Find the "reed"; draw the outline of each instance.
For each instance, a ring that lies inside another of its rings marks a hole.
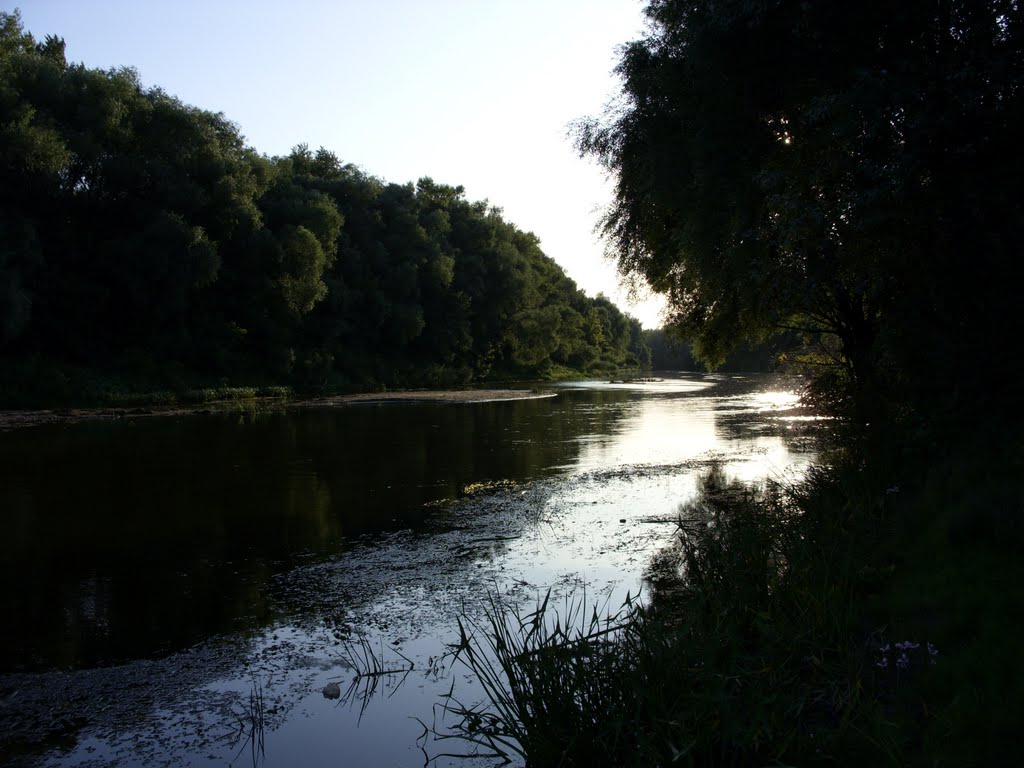
[[[460,624],[456,655],[479,678],[485,701],[463,705],[451,692],[443,705],[456,724],[443,736],[463,743],[462,753],[537,766],[785,765],[852,761],[898,763],[901,741],[885,725],[886,711],[876,689],[877,638],[865,631],[859,600],[881,509],[862,472],[834,468],[815,472],[800,486],[747,488],[727,484],[719,472],[708,472],[700,499],[681,508],[675,544],[651,568],[651,593],[644,604],[633,596],[611,616],[587,607],[585,595],[556,607],[547,593],[529,613],[495,596],[481,626],[465,618]]]

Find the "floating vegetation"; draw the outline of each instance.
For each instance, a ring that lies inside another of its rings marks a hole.
[[[511,480],[504,479],[502,480],[487,480],[473,483],[463,486],[462,491],[462,495],[467,496],[491,493],[504,490],[510,490],[516,486],[516,482]]]

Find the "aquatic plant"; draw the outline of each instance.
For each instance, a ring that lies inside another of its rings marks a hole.
[[[646,606],[633,598],[613,617],[583,611],[571,599],[558,611],[546,595],[529,614],[495,596],[483,627],[464,619],[457,646],[458,658],[474,672],[486,693],[484,702],[464,704],[450,694],[443,709],[456,720],[447,733],[434,735],[462,741],[471,754],[528,762],[531,766],[618,765],[706,765],[797,764],[838,760],[900,762],[900,737],[885,725],[885,704],[870,691],[871,648],[863,634],[863,616],[853,596],[862,590],[885,484],[870,493],[862,485],[868,473],[846,470],[837,475],[815,470],[803,484],[757,488],[734,486],[712,468],[696,501],[681,508],[675,546],[661,554]]]
[[[266,710],[261,680],[253,676],[252,685],[245,710],[241,716],[237,715],[239,726],[236,742],[245,737],[232,763],[238,760],[248,745],[254,768],[258,765],[260,760],[265,758],[265,744],[264,740],[266,721]]]
[[[622,707],[629,692],[607,684],[621,676],[623,633],[635,618],[640,606],[637,597],[629,595],[614,614],[589,603],[585,589],[566,597],[560,610],[553,606],[550,589],[539,599],[534,609],[525,612],[512,600],[491,592],[483,623],[463,616],[459,621],[459,639],[452,646],[453,657],[467,666],[474,674],[488,701],[465,703],[458,699],[452,686],[443,703],[444,715],[454,715],[457,725],[449,733],[425,727],[425,735],[432,732],[439,741],[454,740],[470,745],[470,753],[452,752],[434,757],[488,757],[507,762],[517,759],[545,765],[568,748],[578,754],[587,750],[587,744],[600,744],[607,736],[599,737],[597,732],[607,730],[606,713]]]
[[[328,696],[328,698],[340,698],[340,704],[352,707],[358,704],[360,721],[369,704],[379,692],[380,681],[391,678],[395,681],[389,695],[393,695],[404,682],[409,673],[415,668],[415,663],[391,646],[391,651],[401,658],[404,662],[389,662],[386,657],[383,641],[380,637],[376,649],[366,636],[359,636],[357,642],[348,641],[343,645],[340,655],[343,662],[355,673],[344,693],[339,696]]]

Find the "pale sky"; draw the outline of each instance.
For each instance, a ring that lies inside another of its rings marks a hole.
[[[613,73],[617,46],[638,37],[643,29],[641,0],[292,0],[288,2],[243,0],[0,0],[3,11],[21,10],[24,27],[39,39],[53,33],[66,39],[68,60],[96,68],[134,66],[146,86],[158,86],[189,104],[223,113],[239,126],[249,145],[268,155],[283,155],[300,142],[323,147],[385,181],[403,183],[428,175],[438,182],[464,186],[469,200],[485,199],[503,209],[506,219],[539,237],[542,246],[590,296],[603,291],[647,327],[659,326],[660,299],[631,304],[593,229],[601,209],[610,198],[610,186],[598,167],[577,157],[567,130],[571,121],[599,113],[618,88]]]

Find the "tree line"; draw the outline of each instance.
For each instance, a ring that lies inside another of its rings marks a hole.
[[[49,366],[111,371],[158,385],[190,380],[275,382],[306,388],[461,384],[489,378],[546,376],[645,366],[651,361],[638,323],[603,295],[588,297],[540,247],[538,238],[512,224],[491,203],[467,201],[463,188],[421,179],[415,184],[390,184],[338,159],[330,150],[297,145],[287,157],[268,157],[247,146],[237,127],[222,115],[191,107],[157,88],[144,88],[133,69],[98,70],[67,62],[62,38],[33,39],[16,14],[0,14],[0,355],[22,380]]]
[[[739,345],[730,351],[720,363],[711,367],[697,355],[692,344],[682,340],[671,328],[644,329],[643,337],[651,352],[651,368],[656,371],[707,372],[711,370],[726,373],[791,371],[794,367],[786,362],[804,351],[804,344],[796,334],[787,333],[754,345]]]
[[[646,36],[623,47],[618,69],[623,91],[611,110],[578,126],[579,151],[600,161],[616,180],[615,198],[602,223],[623,273],[642,279],[669,297],[671,326],[691,342],[698,358],[715,365],[737,344],[756,344],[780,333],[800,333],[808,344],[803,356],[828,402],[864,421],[878,421],[910,407],[922,412],[953,411],[971,403],[1014,402],[1024,371],[1010,341],[1021,337],[1017,271],[1024,226],[1020,194],[1024,20],[1017,0],[918,0],[838,4],[795,0],[731,0],[719,3],[648,0]]]

